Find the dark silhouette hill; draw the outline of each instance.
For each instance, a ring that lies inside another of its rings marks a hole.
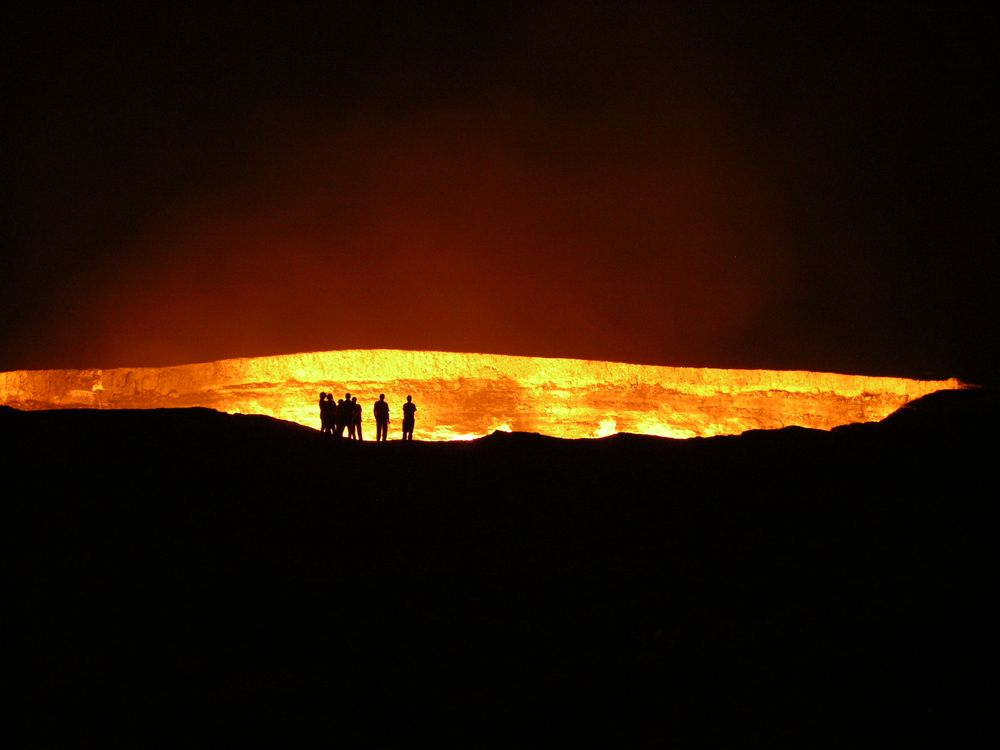
[[[54,736],[140,740],[145,745],[207,744],[213,733],[190,732],[205,721],[230,742],[283,745],[313,729],[325,744],[385,747],[424,741],[465,747],[832,745],[859,738],[941,746],[975,730],[988,714],[979,681],[992,676],[988,510],[995,501],[994,436],[1000,413],[996,391],[973,389],[930,395],[881,422],[821,432],[797,428],[682,441],[632,435],[576,441],[502,432],[468,443],[340,443],[298,424],[203,410],[21,412],[2,407],[4,524],[15,576],[7,615],[9,642],[26,671],[18,692],[39,745]]]

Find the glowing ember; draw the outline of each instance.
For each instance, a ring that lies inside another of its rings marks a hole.
[[[372,403],[384,392],[391,407],[390,439],[400,437],[401,404],[410,393],[418,405],[415,438],[426,440],[471,439],[499,430],[535,432],[565,438],[598,437],[625,432],[682,438],[740,433],[750,429],[774,429],[792,425],[823,429],[849,423],[881,420],[909,401],[936,391],[963,387],[958,380],[930,381],[795,371],[737,370],[651,366],[597,361],[476,354],[387,350],[348,350],[238,359],[160,368],[16,371],[0,373],[0,403],[21,409],[207,407],[231,413],[263,414],[319,428],[318,395],[323,390],[341,399],[348,390],[363,405],[366,435],[374,437]]]

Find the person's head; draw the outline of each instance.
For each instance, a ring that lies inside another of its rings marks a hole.
[[[348,392],[349,393],[345,393],[345,400],[350,400],[351,396],[352,395]]]
[[[380,401],[384,401],[385,397],[385,395],[384,393],[379,395],[379,399]]]
[[[406,400],[407,398],[407,402],[412,402],[412,397],[411,395],[407,395]]]
[[[351,401],[356,404],[357,402],[357,397],[352,397]]]
[[[338,404],[342,404],[344,403],[343,399],[338,399]]]
[[[327,392],[321,392],[320,395],[320,400],[325,400],[327,394],[325,393]]]

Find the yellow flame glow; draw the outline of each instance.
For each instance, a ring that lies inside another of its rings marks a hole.
[[[366,436],[374,437],[372,403],[384,392],[391,409],[390,438],[399,437],[402,404],[410,393],[418,406],[415,438],[427,440],[468,440],[500,430],[540,433],[565,438],[599,437],[624,432],[680,438],[735,434],[751,429],[774,429],[792,425],[823,429],[850,423],[880,420],[911,400],[939,390],[964,387],[957,379],[933,381],[794,371],[683,368],[585,360],[397,350],[345,350],[225,360],[160,368],[13,371],[0,373],[0,403],[22,409],[207,407],[230,413],[262,414],[319,428],[318,395],[323,390],[340,399],[348,391],[363,404]]]

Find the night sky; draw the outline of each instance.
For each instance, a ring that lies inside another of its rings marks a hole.
[[[994,63],[1000,30],[996,11],[942,4],[687,3],[225,4],[65,4],[29,2],[2,10],[5,107],[2,165],[4,243],[0,260],[0,369],[178,364],[224,358],[347,348],[404,348],[590,358],[663,365],[792,369],[992,381],[998,374],[998,133]]]

